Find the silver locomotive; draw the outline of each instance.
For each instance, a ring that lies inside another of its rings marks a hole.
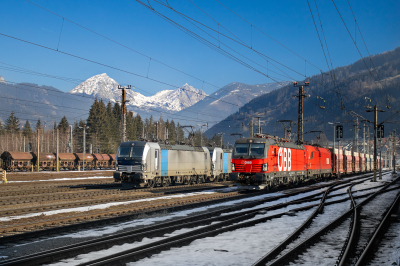
[[[227,179],[231,170],[231,150],[223,150],[219,148],[195,147],[183,145],[172,145],[153,142],[137,141],[129,141],[121,144],[118,150],[116,159],[117,165],[114,174],[114,180],[135,187],[143,187],[166,186],[173,184],[196,184],[206,182],[222,181]]]

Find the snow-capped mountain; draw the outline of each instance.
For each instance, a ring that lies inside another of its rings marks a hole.
[[[260,84],[256,85],[250,85],[236,82],[229,84],[211,94],[206,98],[187,108],[176,114],[186,118],[189,117],[197,120],[200,114],[203,121],[214,121],[209,123],[209,126],[220,121],[226,117],[238,111],[240,107],[259,96],[280,88],[289,84],[288,82]]]
[[[130,101],[127,104],[128,109],[135,110],[143,109],[146,110],[161,109],[176,112],[180,111],[194,104],[208,96],[202,90],[193,88],[191,85],[186,84],[175,90],[164,90],[159,92],[152,96],[145,96],[135,91],[134,89],[126,90],[126,99]],[[84,94],[113,101],[121,100],[121,90],[117,89],[119,84],[105,73],[103,73],[92,77],[83,82],[68,93],[75,94]]]
[[[4,83],[7,84],[3,77],[1,75],[0,77],[0,83]]]

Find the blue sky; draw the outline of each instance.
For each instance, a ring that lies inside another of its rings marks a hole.
[[[60,16],[50,13],[26,0],[0,1],[0,75],[10,82],[27,82],[53,86],[63,91],[70,91],[80,82],[97,74],[106,73],[120,84],[129,84],[136,87],[141,94],[150,95],[165,89],[173,89],[187,83],[210,94],[228,83],[235,82],[258,84],[284,80],[301,80],[306,76],[319,73],[328,69],[311,15],[307,1],[220,1],[179,0],[143,1],[143,5],[136,1],[89,1],[31,0],[36,4]],[[370,54],[375,54],[394,49],[400,44],[400,1],[359,1],[349,0]],[[332,2],[316,0],[333,67],[343,66],[359,60],[360,56]],[[216,50],[229,52],[250,68],[229,59],[175,27],[144,6],[150,4],[154,10],[192,31],[214,45]],[[347,0],[334,0],[354,39],[355,25]],[[73,82],[7,70],[11,65],[49,75],[72,78]],[[355,40],[363,56],[368,56],[358,31]],[[309,1],[320,35],[321,31],[314,0]],[[74,22],[126,46],[119,45],[78,26]],[[265,33],[308,61],[309,64],[265,35]],[[9,36],[47,47],[40,47],[3,36]],[[276,61],[266,60],[259,53]],[[234,11],[236,15],[224,7],[220,3]],[[77,57],[97,62],[88,62]],[[279,66],[282,72],[272,65]],[[239,17],[251,23],[253,27]]]

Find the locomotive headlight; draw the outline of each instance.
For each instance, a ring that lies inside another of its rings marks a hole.
[[[235,171],[235,164],[233,162],[231,167],[232,169],[232,171]]]
[[[145,172],[147,169],[147,164],[145,163],[141,165],[141,170]]]
[[[268,163],[266,163],[262,165],[262,171],[268,171]]]

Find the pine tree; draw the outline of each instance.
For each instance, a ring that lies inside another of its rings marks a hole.
[[[61,133],[65,133],[68,132],[69,123],[68,122],[66,117],[64,116],[60,121],[57,128],[58,128]]]
[[[172,119],[171,122],[170,121],[168,129],[169,131],[169,139],[170,143],[171,143],[175,144],[176,142],[176,128],[175,123]]]
[[[6,131],[10,133],[19,132],[20,128],[19,129],[20,125],[19,119],[15,116],[13,111],[12,111],[9,117],[6,121],[5,126]]]
[[[145,137],[143,136],[142,135],[142,134],[144,126],[142,119],[138,113],[134,120],[134,125],[136,129],[137,135],[137,139],[141,138],[139,137]]]
[[[177,137],[176,138],[177,144],[185,142],[184,132],[179,123],[178,124],[176,129],[176,133]]]
[[[42,125],[41,122],[41,121],[39,118],[38,120],[35,127],[36,130],[39,130],[44,127]]]
[[[23,137],[24,135],[27,139],[31,139],[33,135],[33,132],[30,125],[29,121],[27,120],[24,126],[23,131]]]

